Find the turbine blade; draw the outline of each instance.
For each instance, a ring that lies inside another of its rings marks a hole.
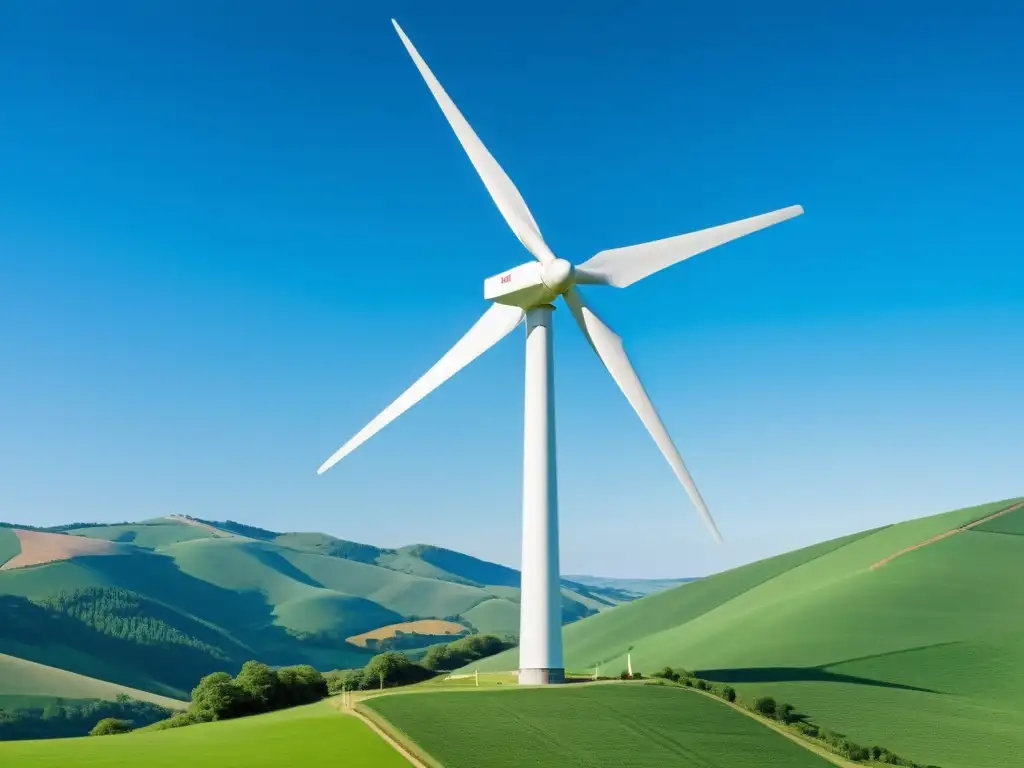
[[[577,267],[577,282],[625,287],[672,265],[722,244],[799,215],[803,213],[803,206],[796,205],[772,212],[695,232],[636,245],[601,251]]]
[[[545,263],[555,258],[543,239],[538,226],[521,195],[513,183],[480,140],[441,85],[397,22],[392,18],[392,23],[411,57],[502,215],[525,248],[538,260]]]
[[[321,465],[316,473],[321,474],[327,470],[490,348],[516,328],[524,317],[524,312],[518,308],[494,303],[464,336],[430,369],[391,404]]]
[[[627,355],[620,337],[601,320],[591,308],[587,306],[580,291],[574,287],[563,295],[578,324],[599,357],[641,420],[684,487],[691,500],[719,543],[722,537],[680,455],[646,392]]]

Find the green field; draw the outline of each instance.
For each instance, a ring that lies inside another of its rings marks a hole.
[[[619,768],[758,768],[775,765],[790,768],[832,768],[829,762],[721,702],[680,688],[636,685],[570,686],[554,690],[516,689],[498,691],[407,694],[375,697],[365,703],[447,768],[520,768],[524,766],[615,766]]]
[[[1012,768],[1024,750],[1024,538],[1012,533],[1024,526],[1023,509],[905,554],[872,571],[871,566],[891,554],[1009,506],[1008,501],[901,523],[756,563],[660,593],[565,627],[566,667],[585,670],[600,662],[603,674],[618,674],[630,652],[634,668],[648,674],[667,665],[686,668],[708,679],[732,684],[743,697],[769,694],[793,704],[816,724],[845,733],[860,744],[880,744],[916,761],[951,768]],[[513,652],[478,663],[480,670],[515,669],[518,661]]]
[[[77,674],[65,670],[38,664],[0,653],[0,709],[22,706],[42,706],[41,699],[62,698],[79,700],[90,699],[113,700],[122,692],[137,700],[147,701],[172,709],[180,709],[186,706],[184,702]]]
[[[38,741],[0,742],[0,765],[39,768],[124,768],[128,766],[151,768],[226,768],[233,766],[256,768],[351,766],[358,768],[408,767],[407,761],[356,718],[339,714],[324,702],[271,714],[156,732],[145,732],[114,736]]]
[[[10,529],[4,527],[0,527],[0,566],[19,554],[21,550],[20,543],[15,533]]]

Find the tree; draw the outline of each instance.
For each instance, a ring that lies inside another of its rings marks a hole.
[[[132,728],[131,723],[127,721],[110,717],[100,720],[90,732],[89,736],[98,736],[119,734],[131,732]]]
[[[773,697],[768,696],[766,697],[759,697],[755,699],[754,704],[755,711],[761,714],[770,717],[774,717],[776,710],[776,703]]]
[[[410,661],[404,653],[393,651],[388,651],[372,658],[364,669],[364,676],[370,688],[378,684],[384,686],[409,684],[422,681],[432,676],[431,672],[423,667]]]
[[[239,673],[235,678],[235,684],[250,700],[254,712],[264,712],[270,710],[279,696],[278,689],[280,682],[275,671],[265,664],[254,661],[247,661],[243,665]]]
[[[735,690],[731,686],[725,685],[722,689],[721,694],[724,699],[730,702],[735,702],[736,698],[736,694]]]
[[[221,720],[237,717],[251,711],[252,703],[248,696],[226,672],[217,672],[204,677],[192,692],[192,700],[189,711],[202,718],[210,720]]]
[[[276,697],[272,704],[274,709],[300,705],[314,702],[326,697],[329,693],[328,683],[322,674],[310,665],[298,665],[277,670],[278,685],[275,690]]]

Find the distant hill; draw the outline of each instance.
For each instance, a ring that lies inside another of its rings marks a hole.
[[[701,677],[733,685],[742,697],[769,695],[793,704],[814,723],[847,734],[861,744],[882,744],[919,761],[949,768],[1015,768],[1024,752],[1024,499],[1014,499],[963,509],[867,531],[767,559],[654,594],[565,627],[565,664],[572,670],[588,670],[600,665],[603,674],[618,674],[630,653],[633,668],[648,674],[669,665],[689,669]],[[518,664],[514,650],[473,665],[483,671],[514,670]]]
[[[310,663],[322,669],[363,666],[374,651],[366,643],[348,642],[379,629],[430,618],[469,630],[508,636],[518,634],[519,571],[429,544],[386,549],[315,533],[276,532],[236,522],[173,516],[139,522],[105,525],[82,523],[47,529],[6,523],[0,526],[0,653],[112,684],[108,691],[128,687],[179,700],[185,698],[202,675],[219,670],[236,672],[242,662],[253,657],[272,664]],[[635,597],[620,590],[565,581],[563,592],[563,619],[569,623]],[[24,685],[0,674],[0,696],[26,693]],[[416,634],[402,636],[402,647],[416,647]],[[438,641],[435,635],[423,634],[422,644]],[[69,685],[66,697],[77,696]]]
[[[594,588],[605,590],[613,590],[630,595],[634,598],[676,587],[682,584],[697,580],[696,577],[668,579],[642,579],[614,578],[583,575],[565,575],[566,580]]]

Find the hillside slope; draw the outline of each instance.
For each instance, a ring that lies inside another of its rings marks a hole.
[[[730,571],[645,598],[565,627],[566,666],[587,670],[598,664],[612,674],[624,667],[627,651],[635,668],[647,672],[669,665],[691,669],[703,677],[732,684],[745,696],[769,694],[790,702],[820,725],[849,734],[860,743],[881,743],[915,759],[952,768],[1011,766],[1024,749],[1024,567],[1024,506],[1009,500],[910,521],[826,543]],[[480,669],[515,669],[515,653],[482,661]],[[977,526],[939,539],[941,534],[1007,509],[1013,510]],[[873,569],[898,551],[904,553]]]
[[[411,620],[430,619],[454,621],[482,633],[518,634],[518,571],[441,548],[421,545],[388,550],[313,533],[279,533],[242,524],[173,517],[110,525],[76,524],[52,530],[0,525],[0,653],[173,698],[185,698],[202,675],[219,670],[234,672],[250,657],[274,664],[308,663],[322,669],[362,667],[374,651],[346,639]],[[563,591],[563,618],[570,621],[619,604],[624,598],[615,591],[568,584]],[[406,648],[415,645],[415,638],[403,637]],[[437,640],[424,635],[422,644]]]
[[[15,706],[39,706],[42,700],[61,698],[70,699],[84,699],[115,700],[119,694],[125,694],[136,700],[146,701],[171,709],[181,709],[187,706],[184,702],[131,688],[84,676],[64,670],[39,664],[4,654],[0,654],[0,709]]]

